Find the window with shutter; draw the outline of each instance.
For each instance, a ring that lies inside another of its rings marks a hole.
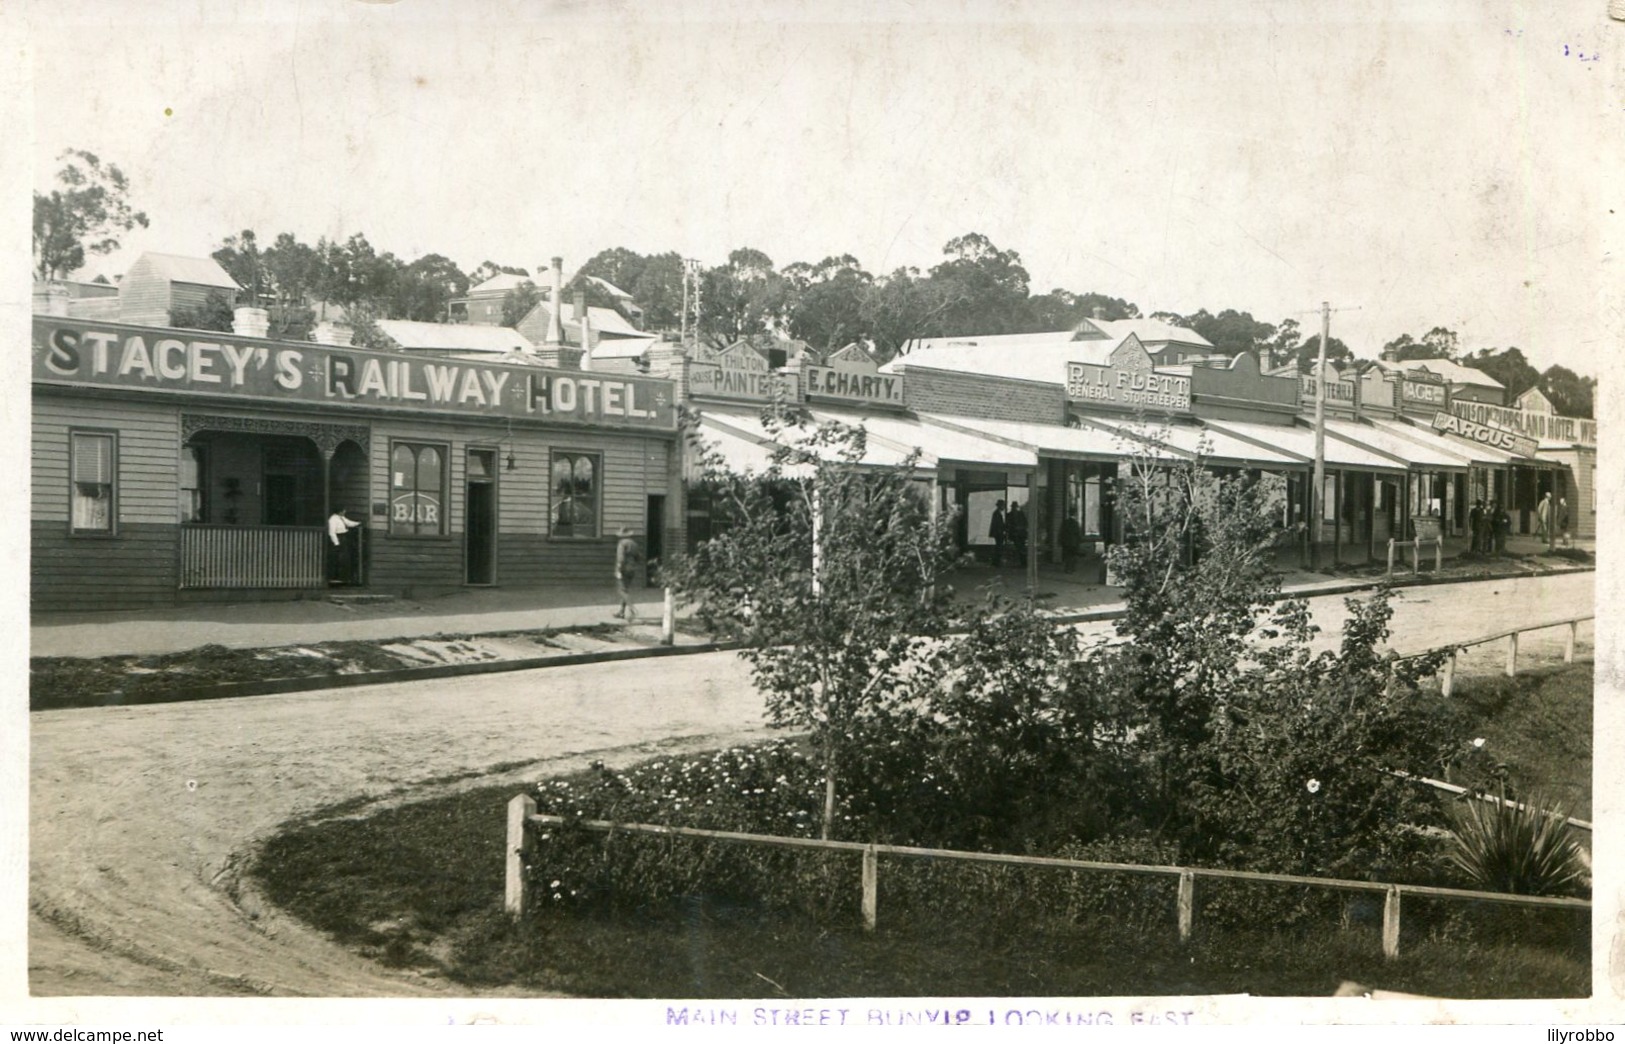
[[[70,436],[70,478],[71,528],[73,533],[94,533],[111,534],[114,530],[115,511],[114,506],[116,463],[116,437],[110,433],[72,432]]]

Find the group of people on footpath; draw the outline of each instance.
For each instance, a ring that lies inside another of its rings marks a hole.
[[[996,503],[990,523],[988,535],[994,542],[993,563],[996,568],[1004,564],[1005,550],[1007,543],[1013,552],[1016,565],[1025,564],[1027,555],[1028,519],[1021,502],[1011,502],[1007,510],[1005,500],[999,499]]]
[[[1511,516],[1505,506],[1486,506],[1483,499],[1474,500],[1468,516],[1471,554],[1503,554],[1512,528]],[[1569,511],[1565,497],[1559,497],[1554,504],[1551,492],[1546,492],[1536,509],[1536,525],[1534,536],[1539,540],[1569,548]]]

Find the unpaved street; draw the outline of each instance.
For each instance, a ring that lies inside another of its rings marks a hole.
[[[445,995],[451,988],[439,981],[384,969],[356,957],[239,890],[241,859],[285,820],[337,801],[456,785],[454,777],[519,783],[596,758],[627,762],[654,752],[655,743],[700,748],[761,736],[761,704],[733,654],[709,654],[438,681],[200,703],[53,711],[31,715],[30,989],[36,995],[96,994],[342,996]],[[1410,589],[1399,598],[1394,646],[1408,652],[1521,624],[1586,613],[1592,604],[1591,573],[1533,579]],[[1523,662],[1550,662],[1560,654],[1562,635],[1556,630],[1523,644]],[[1466,660],[1464,670],[1498,670],[1505,648],[1500,643]],[[1315,619],[1336,635],[1343,599],[1317,602]],[[1589,655],[1591,628],[1581,628],[1582,652]]]

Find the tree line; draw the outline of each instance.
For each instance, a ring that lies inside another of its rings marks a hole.
[[[1066,330],[1091,317],[1113,320],[1142,318],[1136,303],[1109,294],[1056,288],[1038,294],[1017,250],[1000,248],[988,236],[972,231],[946,242],[939,262],[925,270],[910,265],[871,273],[850,253],[779,266],[763,251],[745,246],[731,251],[724,263],[700,269],[698,336],[717,348],[751,337],[792,337],[822,351],[862,340],[884,361],[918,338]],[[384,347],[376,319],[450,322],[452,302],[496,274],[532,275],[526,268],[487,260],[467,272],[439,252],[408,260],[375,248],[363,233],[309,244],[286,232],[267,239],[243,229],[223,238],[212,255],[245,291],[241,302],[217,294],[205,306],[171,315],[177,325],[229,331],[233,304],[252,302],[268,309],[272,337],[303,340],[333,305],[354,328],[357,345]],[[117,248],[120,235],[147,224],[146,215],[131,209],[127,178],[119,168],[81,150],[67,150],[55,191],[34,198],[35,277],[46,281],[64,277]],[[585,294],[589,304],[616,309],[648,331],[675,332],[682,326],[684,259],[675,251],[644,254],[621,246],[597,252],[573,275],[567,290]],[[1463,352],[1456,333],[1438,325],[1417,338],[1405,332],[1382,347],[1400,360],[1447,359],[1482,370],[1507,386],[1509,397],[1538,386],[1562,415],[1592,417],[1596,381],[1557,364],[1538,372],[1515,346]],[[1152,312],[1149,317],[1192,329],[1225,355],[1252,352],[1265,364],[1312,366],[1320,338],[1289,316],[1273,323],[1237,309],[1203,310],[1190,313]],[[543,297],[540,272],[507,294],[502,323],[515,327]],[[1336,363],[1355,360],[1353,349],[1331,336],[1325,355]],[[628,302],[587,277],[596,277],[631,295]]]

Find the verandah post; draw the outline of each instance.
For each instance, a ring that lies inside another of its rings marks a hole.
[[[662,621],[662,632],[660,644],[669,646],[674,643],[674,618],[675,612],[673,588],[667,585],[664,589],[664,597]]]
[[[1396,886],[1390,886],[1386,894],[1383,913],[1382,942],[1384,957],[1390,959],[1397,958],[1399,951],[1400,913],[1400,892]]]
[[[508,804],[507,829],[507,843],[505,861],[505,911],[516,920],[523,917],[528,906],[526,867],[534,850],[534,844],[527,820],[536,812],[536,802],[529,794],[522,794],[514,797]]]
[[[1178,895],[1178,922],[1179,938],[1182,943],[1189,941],[1192,931],[1194,908],[1194,874],[1189,871],[1184,871],[1179,874]]]
[[[861,908],[864,928],[865,932],[872,932],[876,929],[877,913],[877,888],[878,866],[877,852],[874,844],[869,844],[862,853],[862,889]]]
[[[1387,578],[1392,579],[1394,567],[1395,545],[1395,540],[1391,537],[1388,541],[1387,552]]]

